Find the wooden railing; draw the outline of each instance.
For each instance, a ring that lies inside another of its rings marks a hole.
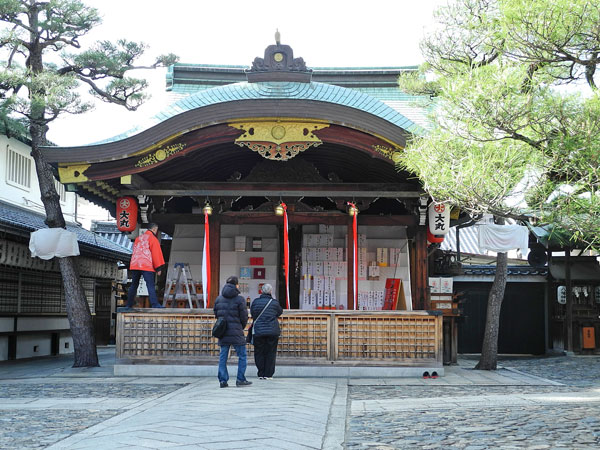
[[[412,366],[425,365],[442,365],[442,316],[425,311],[285,311],[280,320],[282,333],[278,344],[278,364],[293,363]],[[117,320],[117,362],[122,363],[143,363],[200,364],[204,362],[215,362],[219,353],[218,341],[210,335],[214,318],[211,310],[193,309],[139,309],[131,312],[119,313]],[[252,354],[252,346],[248,345],[248,352]]]

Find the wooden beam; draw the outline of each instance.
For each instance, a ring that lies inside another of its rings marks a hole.
[[[142,176],[138,174],[131,174],[129,175],[121,176],[121,185],[125,186],[128,190],[144,190],[153,188],[153,184],[151,183]],[[132,195],[130,191],[127,195]]]
[[[351,217],[345,213],[327,212],[322,212],[318,213],[288,213],[288,218],[290,225],[309,225],[313,224],[334,225],[346,225],[351,222]],[[220,222],[224,224],[280,224],[282,219],[273,213],[257,212],[230,212],[223,214],[214,214],[210,217],[218,217]],[[359,214],[358,219],[359,225],[385,226],[413,226],[417,225],[417,218],[413,215],[401,215],[371,216],[364,214]],[[157,223],[163,228],[168,224],[204,224],[204,216],[201,214],[174,214],[152,213],[152,221]]]
[[[298,196],[309,197],[343,197],[348,199],[355,198],[375,197],[386,198],[418,198],[423,192],[416,187],[409,184],[367,183],[243,183],[201,183],[191,182],[169,183],[156,183],[151,189],[136,189],[122,192],[125,195],[176,196],[231,196],[260,197],[287,196],[294,197]]]

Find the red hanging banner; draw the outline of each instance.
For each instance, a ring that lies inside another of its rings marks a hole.
[[[204,212],[205,218],[205,227],[203,252],[202,267],[202,274],[203,294],[204,298],[205,308],[209,308],[210,304],[209,298],[210,290],[210,257],[209,234],[209,215],[207,211]]]
[[[287,208],[286,204],[282,202],[281,205],[283,209],[283,226],[284,240],[283,244],[284,248],[284,268],[286,287],[286,309],[290,309],[289,280],[289,248],[288,227],[288,223]]]
[[[354,288],[353,299],[353,309],[357,311],[358,287],[358,243],[357,224],[357,220],[358,210],[354,203],[348,202],[348,204],[354,212],[353,215],[353,265],[353,284]]]

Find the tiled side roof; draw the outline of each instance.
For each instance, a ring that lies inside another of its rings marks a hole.
[[[118,245],[127,251],[132,252],[133,246],[133,241],[126,235],[120,232],[96,232],[95,234],[99,235],[105,239]]]
[[[0,224],[8,225],[29,232],[44,228],[48,228],[44,221],[44,215],[4,202],[0,202]],[[74,224],[67,224],[67,230],[76,233],[79,244],[91,251],[98,250],[108,254],[116,259],[127,260],[130,258],[131,252],[119,245],[79,226]]]
[[[548,267],[536,268],[526,265],[521,266],[508,266],[508,276],[541,276],[546,277],[548,274]],[[465,265],[462,268],[464,275],[495,275],[496,266],[483,266],[475,265],[469,266]]]
[[[358,91],[324,83],[272,82],[249,83],[242,82],[204,90],[183,98],[132,130],[98,143],[105,143],[119,141],[139,133],[182,113],[192,110],[216,104],[236,101],[266,99],[289,99],[308,100],[318,102],[331,103],[356,109],[374,115],[410,132],[417,134],[422,134],[424,130],[417,124],[374,97]]]
[[[465,253],[477,255],[478,254],[482,254],[479,247],[477,227],[473,226],[471,227],[461,228],[460,233],[460,249],[461,253]],[[457,251],[456,238],[456,227],[451,227],[448,233],[440,246],[441,250],[446,250]]]

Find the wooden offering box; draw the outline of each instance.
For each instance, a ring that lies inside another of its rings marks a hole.
[[[400,366],[442,365],[442,315],[420,311],[294,311],[286,310],[280,319],[282,333],[278,347],[278,364],[322,364]],[[210,335],[215,316],[209,310],[197,309],[159,310],[138,310],[118,314],[117,337],[117,361],[121,364],[162,364],[191,364],[214,363],[219,353],[218,341]],[[248,346],[248,351],[252,354],[252,346]]]

